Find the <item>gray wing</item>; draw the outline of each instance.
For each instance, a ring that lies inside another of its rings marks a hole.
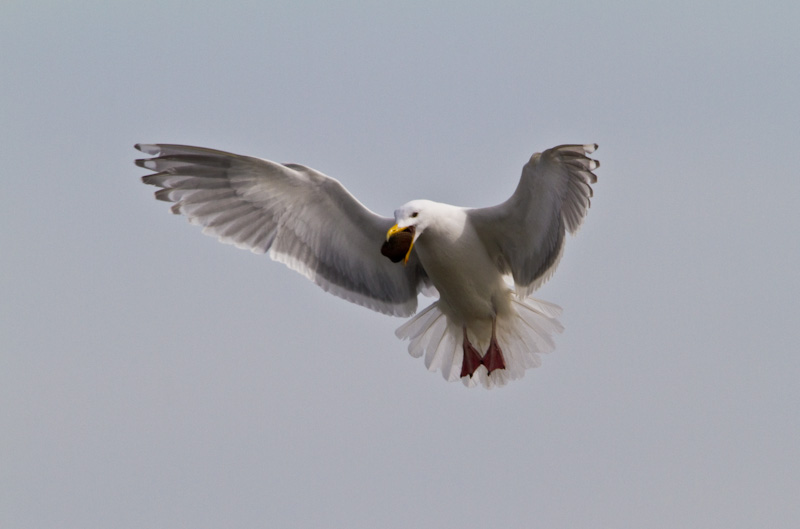
[[[592,191],[590,184],[596,183],[597,177],[592,171],[600,166],[598,161],[586,157],[598,148],[596,144],[583,145],[561,145],[533,155],[524,167],[517,189],[507,201],[497,206],[470,210],[468,214],[479,236],[497,263],[501,273],[512,273],[518,294],[525,298],[547,280],[555,270],[563,251],[565,231],[577,232],[590,206]]]
[[[161,187],[155,194],[157,199],[174,202],[173,213],[185,215],[191,223],[203,226],[203,233],[217,237],[219,241],[260,253],[268,252],[271,258],[306,276],[325,290],[345,299],[383,313],[401,316],[413,314],[416,309],[418,291],[426,285],[427,277],[415,256],[404,266],[398,265],[381,255],[380,249],[393,220],[373,213],[354,198],[338,181],[312,169],[296,164],[283,164],[204,148],[164,144],[152,145],[136,144],[137,149],[154,157],[135,161],[138,166],[157,172],[142,178],[144,183]]]

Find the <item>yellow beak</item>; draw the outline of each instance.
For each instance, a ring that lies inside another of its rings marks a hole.
[[[391,227],[388,231],[386,235],[386,240],[388,241],[391,237],[393,235],[402,231],[407,228],[400,228],[396,223],[395,225]]]
[[[413,247],[414,242],[413,235],[414,231],[413,228],[406,227],[402,228],[396,224],[387,231],[386,238],[387,241],[394,235],[403,231],[410,230],[412,234],[412,239],[410,243],[406,254],[403,261],[403,264],[406,265]]]

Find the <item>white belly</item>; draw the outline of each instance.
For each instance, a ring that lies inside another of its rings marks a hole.
[[[482,243],[470,225],[464,224],[455,229],[430,229],[421,235],[415,245],[420,260],[432,282],[439,292],[441,310],[457,324],[471,326],[491,323],[493,317],[507,313],[510,309],[510,291]]]

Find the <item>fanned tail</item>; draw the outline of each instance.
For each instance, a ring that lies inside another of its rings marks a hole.
[[[512,296],[512,314],[497,317],[497,338],[504,355],[506,367],[488,373],[485,366],[480,366],[471,377],[466,376],[460,379],[467,387],[475,387],[479,382],[486,388],[503,386],[508,382],[522,377],[527,369],[541,366],[540,354],[551,352],[555,346],[552,335],[563,331],[563,327],[557,319],[562,309],[554,304],[532,298],[522,300]],[[396,330],[397,338],[410,340],[408,351],[415,359],[424,355],[426,368],[431,371],[440,371],[446,380],[453,381],[460,378],[463,359],[463,332],[461,326],[451,321],[439,308],[439,302],[435,302],[415,316]],[[470,329],[471,342],[481,351],[485,351],[490,341],[490,327],[477,331]]]

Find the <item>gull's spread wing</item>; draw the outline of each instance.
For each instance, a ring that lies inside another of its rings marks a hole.
[[[338,181],[312,169],[296,164],[280,164],[266,160],[198,147],[162,144],[152,145],[137,144],[136,148],[154,158],[136,160],[137,165],[157,172],[143,177],[144,183],[161,187],[155,198],[175,203],[172,212],[187,216],[190,222],[203,226],[203,232],[216,237],[221,241],[259,253],[269,252],[270,257],[303,274],[327,291],[345,299],[383,313],[405,316],[415,313],[418,293],[428,280],[415,255],[406,267],[398,266],[381,255],[380,248],[394,220],[374,214],[353,197]]]
[[[590,206],[591,186],[598,179],[593,172],[600,163],[586,156],[597,148],[596,144],[584,145],[561,145],[533,155],[523,169],[521,179],[513,195],[502,204],[492,207],[468,210],[469,217],[484,244],[497,263],[502,273],[512,274],[519,295],[526,298],[552,275],[562,254],[565,232],[574,233],[578,229]]]

